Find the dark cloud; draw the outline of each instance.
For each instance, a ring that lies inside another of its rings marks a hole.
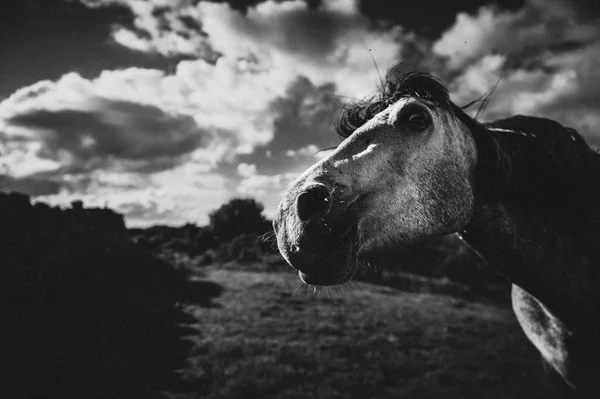
[[[322,149],[337,145],[340,141],[335,132],[334,125],[343,100],[335,95],[335,85],[331,84],[316,86],[308,79],[304,77],[299,77],[287,88],[285,96],[277,99],[271,104],[271,108],[277,115],[274,124],[274,137],[267,145],[256,148],[252,154],[238,156],[237,161],[256,165],[260,174],[282,173],[293,168],[299,162],[309,160],[314,163],[315,158],[308,154],[290,155],[290,151],[294,152],[312,146]]]
[[[585,48],[600,41],[600,24],[596,21],[582,22],[578,11],[562,0],[529,0],[522,9],[511,12],[506,12],[494,7],[481,8],[477,13],[458,16],[455,25],[448,29],[435,44],[433,48],[435,53],[448,60],[448,68],[459,74],[482,57],[491,54],[500,54],[506,57],[505,69],[520,69],[553,68],[547,63],[548,59]]]
[[[600,19],[600,3],[596,0],[528,0],[528,2],[538,8],[548,10],[556,15],[564,14],[564,10],[571,10],[575,12],[575,15],[578,21],[585,23],[594,20]]]
[[[159,108],[153,106],[113,100],[96,100],[94,110],[90,111],[70,110],[53,111],[49,110],[33,110],[13,116],[7,120],[9,124],[35,130],[43,142],[43,148],[38,155],[43,158],[59,160],[62,152],[68,152],[76,162],[71,167],[77,169],[94,169],[104,167],[109,162],[118,161],[131,162],[131,169],[146,169],[157,170],[166,169],[178,163],[183,155],[187,154],[208,141],[207,133],[199,129],[192,117],[168,114]]]
[[[560,91],[549,101],[543,102],[536,107],[536,113],[556,120],[568,126],[578,129],[590,143],[597,147],[600,143],[600,132],[597,127],[600,122],[600,43],[580,53],[578,61],[571,71],[572,74],[567,87]]]
[[[234,9],[243,12],[247,12],[248,8],[253,7],[265,1],[266,0],[210,0],[210,2],[217,3],[226,3],[230,5]],[[314,0],[308,0],[308,3],[314,3]],[[194,0],[195,3],[197,3],[201,0]]]
[[[343,102],[335,93],[335,85],[331,84],[316,86],[308,79],[301,76],[287,88],[285,97],[280,97],[271,104],[271,109],[278,114],[274,124],[274,137],[267,148],[276,151],[291,149],[298,149],[310,144],[322,147],[330,146],[335,140],[334,125],[336,116]]]
[[[48,195],[57,194],[62,186],[61,181],[48,180],[47,178],[27,177],[21,178],[17,178],[2,174],[0,174],[0,191],[9,192],[13,191],[20,192],[33,196]]]
[[[171,210],[160,209],[160,207],[156,202],[144,203],[134,201],[126,203],[120,204],[118,211],[126,216],[127,220],[132,220],[143,221],[147,224],[152,223],[156,224],[161,221],[171,219],[175,216]]]
[[[277,22],[279,35],[275,39],[275,45],[287,51],[310,55],[314,57],[324,56],[334,51],[338,45],[337,40],[340,34],[358,26],[363,26],[366,18],[359,14],[348,14],[324,8],[297,8],[277,15]],[[266,31],[263,24],[249,23],[239,26],[240,31],[250,36],[269,36],[272,32]]]
[[[600,14],[588,11],[583,3],[570,2],[562,0],[531,0],[521,18],[515,20],[510,28],[519,34],[514,38],[520,41],[517,46],[511,45],[520,51],[510,52],[511,44],[507,41],[502,49],[506,53],[512,55],[512,59],[515,64],[519,64],[519,59],[525,60],[537,57],[541,59],[543,65],[543,58],[549,54],[562,54],[577,50],[598,42],[600,38]],[[540,34],[533,33],[533,26]]]
[[[69,71],[77,71],[84,76],[97,76],[102,70],[134,66],[167,69],[171,62],[161,57],[136,53],[112,43],[109,39],[114,24],[131,25],[134,18],[130,11],[120,7],[109,7],[98,9],[90,9],[76,0],[3,0],[0,15],[0,65],[0,98],[5,97],[19,88],[44,79],[55,79]]]
[[[540,107],[540,109],[550,111],[559,109],[564,110],[570,110],[578,108],[592,108],[600,111],[600,44],[591,48],[584,52],[581,58],[573,70],[573,79],[570,83],[572,89],[561,94],[549,105],[545,107]]]
[[[372,20],[379,21],[386,21],[391,24],[399,25],[410,31],[415,32],[424,37],[431,40],[438,38],[444,31],[454,24],[457,14],[462,12],[472,14],[476,13],[478,9],[484,6],[494,5],[505,10],[515,10],[521,8],[525,2],[524,0],[504,0],[500,1],[488,0],[469,0],[449,1],[429,0],[409,1],[387,0],[360,0],[360,10]]]

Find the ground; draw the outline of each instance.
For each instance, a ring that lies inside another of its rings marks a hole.
[[[402,292],[393,288],[364,284],[348,289],[311,292],[306,286],[299,286],[297,277],[290,271],[266,272],[232,270],[211,266],[206,269],[203,279],[222,285],[223,291],[208,304],[183,306],[197,321],[198,334],[188,337],[194,344],[189,367],[181,372],[189,384],[184,392],[168,394],[173,398],[226,398],[231,399],[272,398],[550,398],[550,388],[545,384],[539,356],[521,331],[509,306],[467,301],[443,295]]]

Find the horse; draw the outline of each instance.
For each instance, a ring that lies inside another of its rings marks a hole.
[[[305,284],[320,286],[343,284],[367,267],[376,254],[399,245],[418,242],[430,236],[456,234],[512,285],[512,308],[526,336],[540,353],[543,360],[575,397],[600,397],[600,288],[600,155],[590,147],[578,132],[549,119],[519,115],[487,123],[479,122],[450,100],[448,89],[435,77],[422,72],[398,73],[393,68],[387,75],[377,94],[370,98],[345,107],[336,127],[343,140],[335,150],[304,172],[283,195],[273,220],[279,251]]]

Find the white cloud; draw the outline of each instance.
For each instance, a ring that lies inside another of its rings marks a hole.
[[[484,120],[489,121],[518,114],[544,117],[556,120],[566,126],[576,128],[589,142],[600,145],[600,135],[596,128],[600,122],[600,67],[598,63],[600,47],[592,47],[583,51],[576,57],[577,63],[563,65],[563,68],[557,70],[531,69],[513,69],[505,71],[485,113]],[[452,95],[457,104],[463,104],[486,93],[497,80],[500,75],[504,60],[503,56],[487,56],[470,66],[454,81]]]
[[[0,143],[0,153],[2,156],[0,173],[4,173],[16,178],[22,178],[34,174],[55,171],[59,169],[61,165],[60,161],[41,158],[37,155],[43,147],[43,143],[37,142],[10,141],[4,144]]]
[[[481,56],[490,52],[493,48],[499,32],[503,32],[508,35],[508,28],[519,18],[519,14],[515,14],[508,12],[499,12],[491,7],[482,7],[476,16],[472,16],[466,13],[458,13],[454,26],[445,32],[439,40],[432,47],[433,52],[441,56],[445,56],[449,58],[450,67],[454,69],[460,69],[467,63],[476,59]]]
[[[145,150],[141,145],[156,143],[167,151],[174,137],[197,137],[205,146],[225,144],[229,152],[248,152],[256,145],[267,143],[272,137],[273,112],[267,107],[272,100],[285,92],[285,87],[271,87],[269,79],[240,71],[237,65],[222,59],[213,66],[202,60],[181,62],[174,74],[168,75],[158,70],[134,68],[103,72],[97,78],[88,80],[75,73],[66,74],[55,82],[45,81],[21,89],[0,104],[0,127],[8,137],[26,137],[29,141],[40,143],[47,137],[41,131],[57,129],[53,134],[58,138],[66,135],[66,129],[79,129],[75,133],[82,137],[82,148],[107,140],[106,134],[99,130],[95,136],[88,137],[84,130],[93,128],[89,123],[94,122],[100,130],[113,129],[122,136],[114,139],[124,140],[128,137],[135,137],[136,142],[122,142],[125,151]],[[83,125],[74,124],[72,117],[80,117]],[[69,121],[56,120],[60,115],[69,116]],[[152,126],[148,117],[157,118]],[[163,135],[171,141],[161,143]],[[148,137],[149,142],[139,141],[142,137]],[[194,150],[194,143],[190,142],[190,151]],[[159,126],[164,132],[153,131]],[[12,165],[17,168],[22,167],[17,164]]]
[[[257,165],[253,164],[244,163],[243,162],[238,165],[237,169],[238,175],[244,178],[248,178],[257,174]]]
[[[54,82],[44,81],[22,89],[0,103],[0,131],[4,132],[2,149],[5,173],[14,178],[24,179],[41,174],[58,180],[63,188],[57,193],[36,198],[57,205],[68,205],[72,200],[81,199],[89,206],[102,206],[106,204],[127,215],[128,223],[139,225],[158,223],[180,224],[188,221],[207,222],[206,215],[229,198],[232,191],[226,178],[214,171],[218,163],[230,159],[237,149],[267,141],[272,133],[267,103],[274,95],[270,87],[242,82],[235,96],[236,70],[224,71],[230,64],[219,63],[210,67],[200,60],[182,62],[174,75],[166,75],[162,71],[136,68],[105,72],[94,79],[86,79],[77,74],[68,74]],[[207,141],[182,141],[181,154],[177,155],[177,141],[186,137],[196,138],[206,134]],[[87,173],[67,169],[88,165]],[[82,137],[78,147],[74,147],[73,137]],[[252,90],[256,101],[247,101]],[[58,116],[64,116],[64,123],[55,122]],[[105,154],[103,162],[97,163],[100,154]],[[107,132],[114,132],[109,142]]]
[[[455,77],[450,86],[453,99],[459,106],[486,94],[499,80],[499,84],[492,97],[484,117],[487,121],[519,114],[547,117],[579,130],[590,141],[599,142],[598,132],[590,128],[600,119],[600,32],[600,25],[592,19],[588,19],[572,4],[558,0],[529,0],[523,8],[514,12],[500,11],[493,7],[482,7],[476,15],[459,14],[453,27],[447,30],[431,49],[438,55],[447,57],[447,67],[454,71]]]
[[[256,174],[245,177],[238,186],[237,191],[238,195],[243,196],[248,196],[261,199],[265,206],[265,215],[270,218],[273,216],[282,193],[286,189],[294,182],[301,173],[288,173],[273,175],[260,175]]]
[[[113,39],[118,43],[123,46],[137,51],[144,52],[150,52],[154,50],[153,46],[148,40],[141,37],[130,30],[121,28],[117,28],[113,33]]]
[[[154,52],[169,56],[180,55],[216,59],[219,53],[230,62],[262,76],[263,80],[268,79],[271,86],[283,87],[298,75],[305,75],[317,84],[334,81],[338,86],[341,95],[356,96],[372,91],[379,79],[378,71],[374,65],[373,57],[384,69],[398,60],[402,46],[403,33],[400,27],[374,28],[373,23],[360,13],[357,0],[325,1],[319,9],[310,9],[306,3],[300,0],[280,2],[269,0],[248,8],[245,14],[233,9],[226,3],[199,2],[195,5],[190,1],[179,1],[173,2],[134,0],[83,0],[85,4],[95,6],[118,4],[129,8],[135,17],[133,27],[118,26],[113,32],[113,39],[118,43],[135,51]]]
[[[191,0],[79,0],[83,3],[91,7],[119,5],[130,9],[134,15],[133,29],[120,26],[115,26],[112,33],[113,40],[123,46],[138,51],[158,53],[166,56],[177,55],[210,55],[211,50],[201,35],[198,34],[198,30],[186,24],[185,20],[194,20],[195,10]]]
[[[325,2],[322,9],[311,11],[303,0],[278,3],[269,0],[249,9],[245,16],[226,5],[200,1],[198,8],[205,32],[212,47],[227,57],[239,57],[253,61],[252,67],[262,70],[276,70],[279,77],[305,75],[317,85],[329,82],[335,82],[341,95],[356,96],[371,92],[378,82],[379,76],[373,62],[373,58],[384,68],[396,62],[400,56],[402,31],[399,27],[375,30],[370,29],[371,22],[359,12],[356,1],[342,0],[329,3]]]
[[[107,206],[126,215],[128,226],[146,226],[159,223],[180,224],[194,222],[202,225],[208,223],[208,213],[217,208],[231,196],[226,186],[228,180],[219,174],[208,172],[200,165],[186,164],[169,171],[165,171],[149,176],[133,174],[98,171],[86,177],[90,182],[83,187],[77,187],[77,182],[73,182],[74,189],[63,188],[59,193],[39,196],[35,199],[54,205],[65,206],[74,200],[82,200],[87,207],[102,207]]]
[[[286,151],[286,155],[290,157],[298,157],[296,156],[309,158],[313,157],[318,159],[319,157],[319,149],[316,145],[312,144],[309,145],[296,150],[292,150],[292,149]]]

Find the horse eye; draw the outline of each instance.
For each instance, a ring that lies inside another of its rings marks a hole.
[[[425,111],[421,109],[415,109],[408,113],[405,120],[409,124],[412,129],[419,131],[423,131],[428,127],[430,123],[430,119],[429,114]]]

